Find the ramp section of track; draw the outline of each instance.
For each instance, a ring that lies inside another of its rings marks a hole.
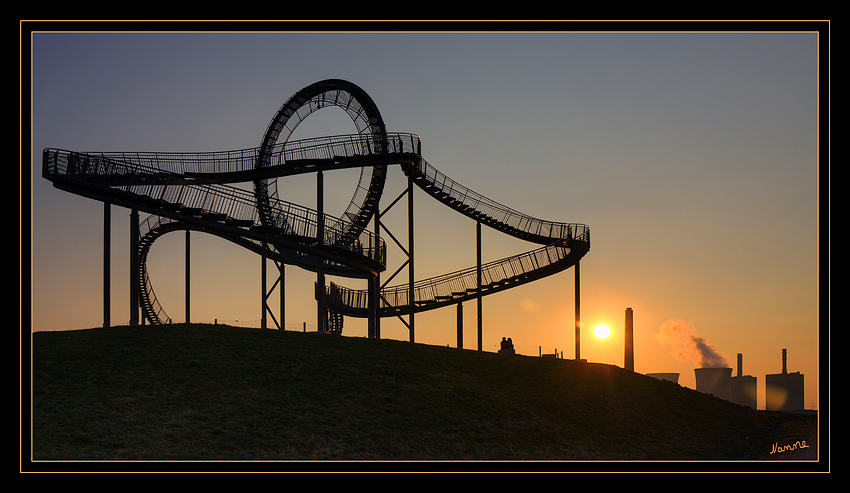
[[[386,287],[381,290],[378,311],[379,316],[393,316],[431,310],[498,292],[558,273],[573,266],[590,250],[590,230],[585,224],[552,222],[535,218],[498,203],[456,182],[420,158],[416,164],[403,169],[421,189],[450,208],[502,233],[527,241],[545,246],[529,252],[488,263],[451,273],[414,282],[412,301],[409,283]],[[326,288],[325,300],[330,309],[349,316],[364,317],[368,314],[368,290],[356,290],[336,285]]]
[[[489,227],[514,237],[534,243],[548,245],[557,240],[571,240],[586,238],[589,242],[589,234],[587,226],[582,224],[565,223],[542,220],[517,211],[488,198],[456,182],[435,168],[423,159],[418,159],[416,166],[404,169],[406,173],[413,173],[413,180],[419,187],[430,195],[451,208]]]

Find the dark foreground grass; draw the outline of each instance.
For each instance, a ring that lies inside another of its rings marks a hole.
[[[394,341],[206,325],[170,325],[34,333],[32,340],[32,459],[36,461],[420,461],[533,461],[666,460],[708,461],[723,460],[817,460],[817,416],[756,411],[610,365],[479,352]],[[771,454],[773,444],[786,445],[805,439],[808,448]]]

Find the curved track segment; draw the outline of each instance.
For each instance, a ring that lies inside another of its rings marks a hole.
[[[385,124],[376,104],[364,90],[350,82],[338,79],[326,79],[312,84],[302,89],[288,99],[277,112],[268,126],[261,143],[256,169],[261,170],[275,166],[274,154],[276,143],[287,141],[296,128],[312,113],[328,106],[339,107],[350,116],[360,135],[368,138],[368,142],[361,146],[361,154],[380,155],[390,152]],[[362,166],[360,180],[350,203],[342,217],[348,221],[352,230],[346,233],[355,237],[367,225],[370,218],[376,213],[386,178],[386,164],[373,166]],[[272,219],[268,215],[269,200],[277,197],[276,181],[271,185],[267,177],[254,180],[256,198],[262,224]]]
[[[454,210],[498,231],[520,239],[546,246],[526,253],[483,264],[479,283],[478,266],[436,277],[415,282],[411,301],[409,284],[402,284],[382,289],[377,313],[383,317],[414,313],[438,308],[498,292],[558,273],[577,264],[590,248],[590,230],[585,224],[551,222],[534,218],[498,203],[454,181],[420,158],[415,165],[402,168],[422,190]],[[368,316],[368,292],[332,285],[326,289],[325,299],[330,309],[349,316],[364,317]]]

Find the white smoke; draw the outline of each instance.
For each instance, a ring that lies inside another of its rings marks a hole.
[[[690,361],[702,368],[719,367],[729,367],[726,358],[717,352],[715,346],[711,344],[705,339],[696,335],[693,325],[683,320],[670,319],[662,324],[659,333],[655,335],[657,339],[664,347],[671,347],[673,356],[681,361]]]

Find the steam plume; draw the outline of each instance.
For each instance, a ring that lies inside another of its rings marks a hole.
[[[718,367],[729,367],[726,359],[716,351],[715,347],[704,338],[694,335],[695,331],[693,325],[683,320],[671,319],[663,323],[656,337],[662,345],[671,347],[673,356],[681,361],[691,361],[701,368]]]

